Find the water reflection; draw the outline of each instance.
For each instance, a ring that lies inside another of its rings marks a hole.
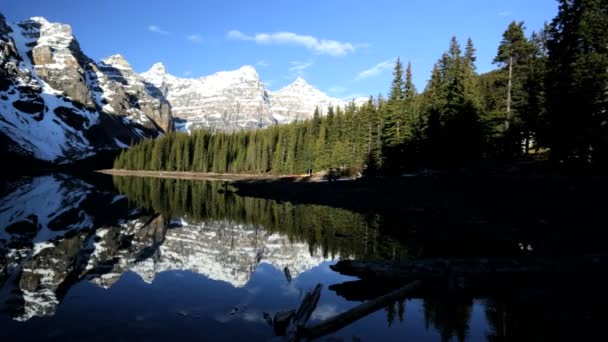
[[[113,177],[116,188],[138,206],[160,213],[168,217],[178,217],[190,221],[227,220],[234,223],[256,225],[269,232],[282,234],[294,241],[305,242],[309,247],[311,252],[317,248],[321,249],[324,257],[333,257],[337,256],[372,259],[396,259],[409,254],[404,245],[380,233],[380,220],[378,215],[365,215],[341,209],[315,205],[294,205],[288,202],[280,203],[270,200],[238,196],[224,189],[224,182],[195,181],[176,179],[129,177]]]
[[[274,333],[263,319],[263,313],[295,308],[304,292],[320,282],[325,285],[320,303],[311,320],[321,321],[394,289],[398,284],[372,284],[333,273],[328,267],[336,258],[399,259],[421,249],[382,234],[383,217],[315,205],[296,205],[260,199],[239,197],[217,182],[135,178],[123,177],[101,182],[54,174],[9,182],[0,202],[0,337],[89,339],[93,333],[101,340],[116,337],[170,339],[269,339]],[[575,290],[579,298],[565,295],[572,289],[515,289],[508,293],[439,294],[423,290],[335,333],[344,340],[484,340],[501,341],[584,336],[591,340],[606,334],[600,330],[603,304],[608,304],[599,280],[592,291],[582,284]]]

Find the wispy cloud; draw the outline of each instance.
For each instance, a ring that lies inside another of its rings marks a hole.
[[[193,34],[186,36],[186,39],[193,43],[201,43],[203,40],[201,36],[197,34]]]
[[[273,83],[274,85],[274,80],[267,80],[263,82],[261,83],[263,83],[266,88],[267,86],[267,88],[272,86]]]
[[[305,70],[310,67],[315,63],[311,61],[302,62],[304,61],[293,61],[289,63],[292,65],[289,69],[290,72],[298,76],[302,76],[305,74]]]
[[[155,25],[149,25],[148,28],[149,31],[152,32],[157,33],[163,35],[167,35],[170,33],[160,28],[162,27]]]
[[[269,63],[264,60],[261,60],[259,61],[254,65],[262,67],[266,67],[270,66],[270,63]]]
[[[362,71],[358,73],[355,79],[358,80],[376,76],[382,73],[387,70],[391,69],[394,65],[394,59],[390,59],[381,62],[368,69]]]
[[[511,11],[502,11],[498,13],[498,16],[501,17],[506,18],[504,17],[509,17],[513,14],[512,13]]]
[[[312,312],[311,318],[319,320],[325,320],[338,314],[338,310],[336,306],[335,305],[325,304],[320,304],[316,309],[313,313]]]
[[[259,44],[264,45],[277,44],[301,46],[318,54],[326,54],[332,56],[344,56],[355,51],[355,47],[351,43],[332,40],[321,39],[308,35],[301,35],[290,32],[258,33],[252,36],[243,33],[237,30],[232,30],[227,33],[227,39],[253,41]]]
[[[192,71],[188,70],[183,72],[183,76],[188,76],[192,75]]]

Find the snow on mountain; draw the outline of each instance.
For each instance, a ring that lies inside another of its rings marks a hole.
[[[11,25],[6,24],[4,17],[0,14],[0,147],[9,154],[59,163],[71,162],[90,156],[103,149],[116,149],[120,147],[117,140],[124,144],[144,137],[153,137],[171,128],[171,117],[168,103],[158,90],[155,94],[135,72],[120,64],[129,64],[116,61],[95,63],[82,52],[69,25],[49,22],[40,16]]]
[[[270,234],[264,231],[262,227],[251,225],[234,224],[228,221],[210,221],[192,224],[186,224],[177,229],[171,229],[167,231],[157,256],[138,263],[131,264],[130,270],[138,274],[147,282],[151,283],[159,272],[171,270],[188,270],[205,276],[214,280],[226,282],[235,287],[242,287],[246,285],[259,264],[264,262],[272,265],[282,272],[284,267],[288,267],[293,277],[297,278],[299,274],[317,265],[326,260],[318,250],[312,256],[306,243],[291,242],[288,237],[277,234]]]
[[[287,266],[293,278],[327,260],[319,247],[311,250],[308,244],[278,233],[268,233],[263,227],[252,224],[238,224],[229,219],[189,222],[179,218],[172,219],[143,209],[133,208],[126,197],[99,189],[81,180],[66,175],[59,174],[32,178],[9,184],[7,194],[0,200],[0,279],[7,280],[0,283],[0,311],[10,313],[14,319],[24,321],[36,316],[52,316],[70,287],[80,281],[88,281],[105,288],[112,286],[125,272],[134,272],[147,282],[152,282],[160,272],[175,270],[189,270],[214,280],[226,282],[234,287],[245,287],[261,262],[272,265],[281,272]]]
[[[167,73],[165,67],[160,63],[156,63],[149,71],[140,74],[146,81],[160,89],[171,104],[174,116],[189,123],[188,128],[211,128],[223,130],[232,130],[242,128],[253,128],[262,127],[272,123],[270,112],[268,94],[259,78],[256,70],[249,65],[233,71],[223,71],[209,76],[193,79],[176,77]]]
[[[288,121],[299,120],[311,118],[317,105],[324,115],[329,106],[339,106],[343,107],[347,104],[342,100],[336,98],[332,98],[309,84],[303,78],[298,77],[294,82],[274,93],[271,93],[271,103],[273,115],[283,117]]]
[[[69,25],[50,22],[39,16],[9,26],[0,14],[0,149],[10,157],[31,158],[57,163],[68,163],[91,156],[102,150],[118,149],[146,137],[155,137],[175,129],[186,131],[202,127],[227,131],[265,127],[277,123],[287,123],[312,117],[314,109],[318,106],[324,114],[329,106],[344,106],[346,102],[328,96],[299,78],[279,91],[271,92],[266,89],[254,67],[247,65],[236,70],[220,72],[201,78],[182,78],[171,75],[161,63],[157,63],[144,73],[138,75],[122,55],[114,55],[97,62],[87,57],[81,49]]]
[[[224,71],[200,78],[181,78],[169,74],[162,63],[157,63],[141,75],[145,80],[161,90],[172,106],[173,114],[178,119],[176,127],[185,130],[202,127],[221,130],[264,127],[274,123],[287,123],[297,120],[311,118],[317,105],[324,113],[329,106],[345,106],[345,101],[330,97],[307,83],[301,78],[297,78],[293,83],[274,93],[267,91],[254,67],[247,65],[232,71]]]

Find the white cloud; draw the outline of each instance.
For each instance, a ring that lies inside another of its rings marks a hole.
[[[256,63],[256,66],[265,67],[271,66],[269,65],[271,64],[263,60],[261,60]]]
[[[197,34],[193,34],[189,35],[185,38],[191,42],[196,43],[201,43],[203,40],[201,36]]]
[[[306,69],[310,67],[315,63],[311,61],[301,62],[303,61],[294,61],[290,62],[291,66],[289,69],[290,72],[298,76],[303,76]]]
[[[271,85],[274,84],[274,80],[267,80],[263,82],[262,82],[266,88],[273,86]]]
[[[232,30],[227,33],[227,38],[231,39],[240,40],[252,40],[252,38],[245,35],[241,32],[237,30]]]
[[[184,76],[188,76],[192,75],[192,71],[188,70],[186,71],[184,71],[183,74]]]
[[[512,12],[508,11],[502,11],[498,13],[498,16],[501,17],[510,17],[512,14]]]
[[[325,320],[332,317],[336,316],[339,312],[338,313],[338,309],[335,305],[327,304],[320,304],[312,314],[311,317],[312,319],[321,320]]]
[[[326,54],[332,56],[343,56],[355,51],[355,47],[351,43],[345,42],[341,42],[333,40],[319,39],[315,37],[307,35],[301,35],[290,32],[258,33],[253,36],[247,35],[237,30],[232,30],[227,33],[227,38],[237,40],[253,41],[260,45],[278,44],[302,46],[319,54]]]
[[[394,65],[394,59],[390,59],[381,62],[368,69],[365,70],[358,73],[355,79],[358,80],[376,76],[387,70],[391,69]]]
[[[169,33],[169,32],[164,30],[160,27],[156,25],[149,25],[148,28],[149,31],[152,32],[157,33],[163,35],[168,35]]]

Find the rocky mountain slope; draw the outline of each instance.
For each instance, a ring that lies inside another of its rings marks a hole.
[[[0,15],[0,150],[12,156],[31,158],[57,163],[65,163],[88,157],[101,150],[118,149],[144,137],[154,137],[173,128],[169,104],[160,92],[134,72],[126,61],[119,56],[113,56],[97,63],[84,54],[68,25],[49,22],[43,18],[36,17],[11,25],[7,24],[4,17]]]
[[[266,89],[254,67],[244,66],[236,70],[219,72],[212,75],[194,79],[177,77],[168,73],[162,63],[157,63],[149,70],[141,74],[145,80],[159,89],[171,104],[174,116],[179,119],[178,129],[187,130],[202,127],[221,130],[232,130],[264,127],[276,123],[287,123],[297,120],[311,118],[317,105],[325,114],[329,105],[344,106],[345,102],[339,99],[330,97],[307,83],[300,76],[291,84],[273,93]]]
[[[317,106],[325,113],[330,105],[344,107],[345,101],[330,97],[299,78],[289,85],[275,92],[268,91],[253,66],[244,66],[237,70],[220,72],[201,78],[181,78],[169,74],[161,63],[157,63],[149,70],[141,74],[136,73],[122,56],[114,55],[100,61],[91,60],[81,49],[69,26],[61,23],[51,23],[39,16],[14,24],[8,24],[0,13],[0,152],[5,159],[32,159],[56,163],[70,163],[93,156],[101,151],[117,150],[143,138],[152,138],[175,129],[186,131],[197,128],[228,131],[258,128],[310,118]]]

